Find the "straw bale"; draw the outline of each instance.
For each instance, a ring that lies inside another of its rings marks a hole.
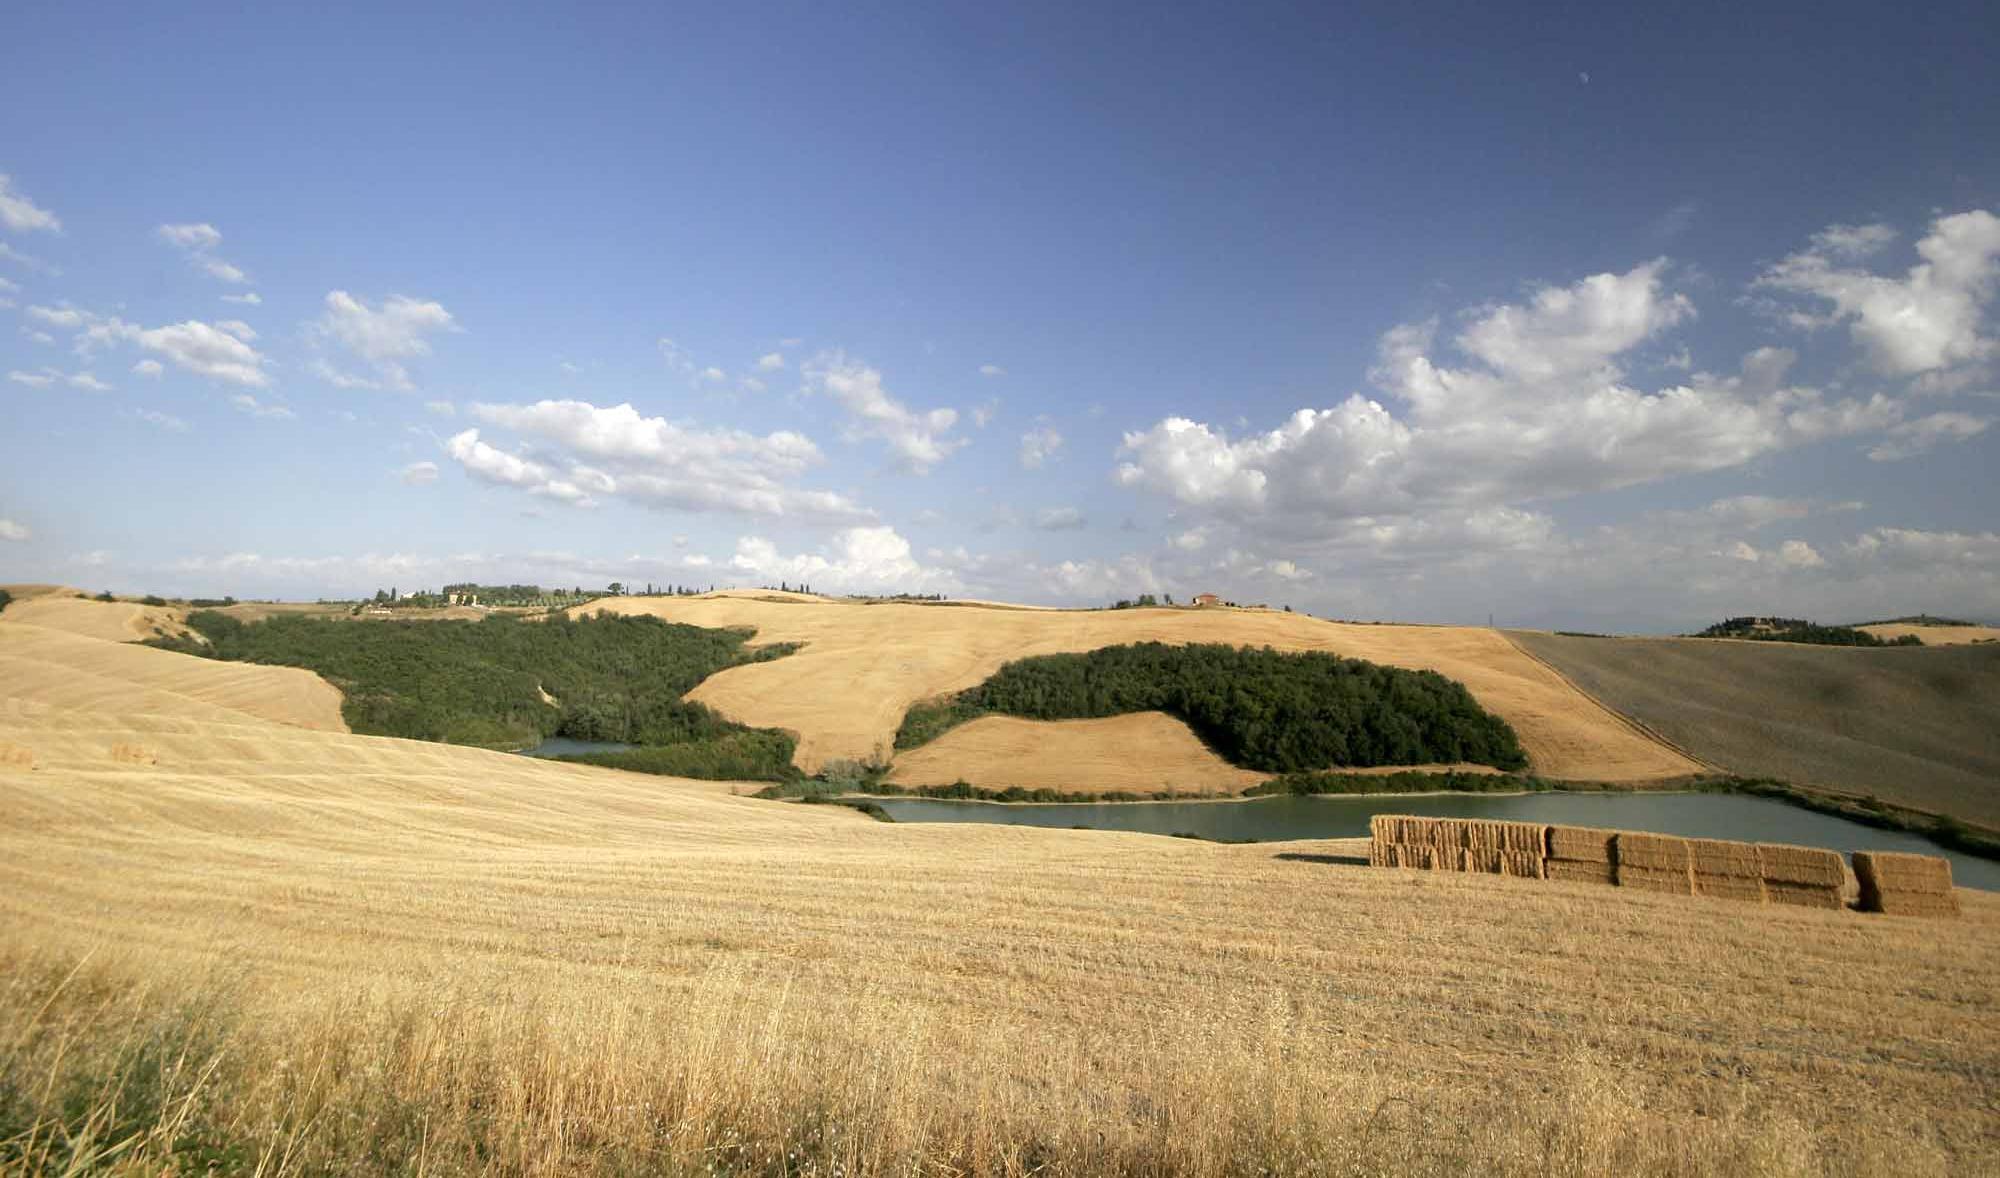
[[[1693,867],[1698,875],[1752,879],[1762,879],[1761,859],[1757,846],[1751,843],[1712,839],[1690,839],[1689,846]]]
[[[1436,867],[1436,851],[1431,847],[1393,844],[1386,848],[1388,855],[1388,866],[1425,870]]]
[[[1839,889],[1845,885],[1846,872],[1841,855],[1831,850],[1774,844],[1758,844],[1762,866],[1762,877],[1768,883],[1782,883]]]
[[[1621,861],[1616,870],[1616,882],[1618,886],[1646,891],[1689,895],[1693,894],[1693,880],[1691,871],[1687,868],[1652,868],[1640,866],[1629,866]]]
[[[1860,907],[1863,911],[1912,916],[1959,916],[1959,904],[1952,887],[1949,861],[1938,857],[1901,853],[1856,851],[1853,856],[1855,872],[1860,886]]]
[[[1501,870],[1501,851],[1476,848],[1466,848],[1461,853],[1461,868],[1468,872],[1498,874]]]
[[[1763,904],[1766,899],[1765,888],[1760,878],[1754,877],[1746,878],[1735,875],[1710,875],[1697,872],[1694,878],[1694,890],[1697,895]]]
[[[1591,883],[1608,885],[1616,882],[1616,870],[1610,863],[1595,863],[1556,859],[1547,859],[1544,866],[1544,878],[1555,881]]]
[[[1539,854],[1544,853],[1547,837],[1545,824],[1491,820],[1467,820],[1462,823],[1465,837],[1464,845],[1470,849]]]
[[[1462,849],[1468,846],[1467,835],[1468,822],[1464,820],[1444,818],[1424,819],[1427,824],[1423,838],[1419,840],[1434,848],[1452,850]]]
[[[1616,830],[1568,826],[1549,826],[1546,853],[1549,859],[1586,863],[1609,864],[1613,862],[1614,841],[1618,833]]]
[[[1962,914],[1956,895],[1936,895],[1920,893],[1898,893],[1890,892],[1879,897],[1879,907],[1862,909],[1895,916],[1941,918],[1957,918]]]
[[[1885,891],[1893,890],[1947,894],[1953,886],[1949,860],[1940,857],[1906,853],[1856,851],[1853,856],[1856,875],[1865,892],[1871,885]]]
[[[1505,876],[1524,878],[1540,879],[1545,877],[1545,859],[1542,855],[1516,851],[1499,851],[1499,873]]]
[[[34,769],[34,760],[32,750],[27,747],[9,742],[0,742],[0,769],[25,771]]]
[[[1675,836],[1620,831],[1615,838],[1615,860],[1621,869],[1627,866],[1646,870],[1688,871],[1692,865],[1689,840]]]
[[[1764,886],[1766,896],[1770,903],[1841,911],[1845,907],[1840,888],[1783,882],[1767,881]]]

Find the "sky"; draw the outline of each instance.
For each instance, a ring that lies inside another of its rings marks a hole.
[[[812,586],[823,592],[907,592],[1072,605],[1195,592],[1343,617],[1671,633],[1742,613],[1853,621],[1918,612],[2000,620],[2000,85],[2000,22],[1989,5],[1691,5],[1610,19],[1600,6],[715,5],[125,6],[73,2],[10,13],[0,71],[0,579],[182,595],[336,598],[462,582]]]

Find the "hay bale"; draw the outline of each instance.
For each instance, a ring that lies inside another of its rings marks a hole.
[[[1461,869],[1467,872],[1497,874],[1501,871],[1500,859],[1502,851],[1478,848],[1467,848],[1461,851]]]
[[[1846,872],[1842,857],[1839,853],[1831,850],[1774,844],[1758,844],[1763,878],[1767,884],[1777,883],[1839,889],[1845,886]]]
[[[1541,855],[1545,853],[1548,828],[1542,824],[1494,820],[1466,820],[1461,823],[1464,834],[1466,847],[1472,849]]]
[[[1925,894],[1901,893],[1890,893],[1882,897],[1880,909],[1872,909],[1886,915],[1923,918],[1959,918],[1962,914],[1956,896],[1937,896]]]
[[[1386,848],[1387,856],[1386,866],[1423,870],[1433,869],[1435,851],[1431,847],[1393,844]]]
[[[1845,906],[1840,888],[1815,885],[1768,881],[1764,885],[1765,895],[1769,902],[1776,904],[1832,910],[1842,910]]]
[[[1760,880],[1763,873],[1760,853],[1756,844],[1716,839],[1689,839],[1688,844],[1693,869],[1698,876]]]
[[[1545,858],[1541,855],[1515,851],[1499,851],[1499,873],[1504,876],[1522,878],[1541,879],[1545,877]]]
[[[1467,832],[1468,822],[1458,819],[1436,818],[1426,820],[1425,836],[1423,842],[1436,849],[1455,851],[1468,847]]]
[[[1949,861],[1939,857],[1903,853],[1858,851],[1853,854],[1854,869],[1860,888],[1860,907],[1862,911],[1894,915],[1952,917],[1960,915],[1959,905],[1952,883]]]
[[[1697,872],[1694,877],[1694,891],[1696,895],[1760,904],[1766,902],[1765,886],[1760,878],[1754,877],[1707,875]]]
[[[1685,895],[1693,895],[1693,876],[1689,868],[1654,868],[1639,866],[1628,866],[1622,862],[1616,867],[1615,878],[1616,886],[1652,892]]]
[[[34,767],[34,758],[31,748],[9,742],[0,742],[0,770],[31,771]]]
[[[1691,872],[1692,862],[1689,840],[1676,836],[1620,831],[1614,841],[1614,860],[1621,869],[1627,866],[1646,870]]]
[[[1613,862],[1614,841],[1618,833],[1616,830],[1567,826],[1549,826],[1547,830],[1546,857],[1551,860],[1562,860],[1579,863],[1609,864]]]
[[[1950,861],[1941,857],[1906,853],[1856,851],[1853,856],[1856,875],[1865,889],[1872,885],[1882,890],[1914,891],[1941,894],[1949,893],[1953,886]]]
[[[1554,881],[1587,883],[1608,885],[1616,883],[1616,870],[1613,864],[1584,862],[1552,858],[1544,862],[1544,878]]]

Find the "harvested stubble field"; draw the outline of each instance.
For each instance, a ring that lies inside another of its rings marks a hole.
[[[296,672],[217,663],[14,623],[0,614],[0,741],[35,750],[37,769],[0,772],[0,1158],[18,1169],[147,1132],[119,1161],[156,1172],[166,1159],[268,1172],[737,1170],[763,1172],[1285,1172],[1441,1174],[1968,1173],[2000,1166],[2000,1053],[1992,980],[2000,964],[2000,898],[1970,892],[1950,937],[1924,922],[1633,894],[1588,886],[1326,866],[1309,845],[1229,847],[1141,836],[996,826],[880,825],[842,808],[755,802],[726,787],[286,725],[253,687],[261,675],[283,696]],[[149,748],[155,764],[120,762],[119,744]]]
[[[716,674],[689,695],[741,723],[789,729],[801,735],[795,762],[810,773],[832,760],[884,758],[910,704],[976,686],[1012,659],[1148,641],[1266,646],[1287,651],[1322,651],[1397,667],[1434,670],[1465,685],[1481,705],[1513,726],[1536,774],[1552,778],[1601,781],[1653,781],[1688,776],[1702,767],[1645,735],[1521,652],[1498,631],[1474,628],[1333,623],[1279,611],[1226,609],[1028,610],[973,604],[865,603],[759,593],[722,593],[697,597],[607,599],[578,609],[650,614],[699,626],[752,626],[758,643],[797,642],[804,648],[786,658]],[[946,751],[923,761],[928,775],[1017,785],[1012,741],[991,750],[974,737],[951,743],[950,733],[939,739]],[[1237,772],[1192,740],[1196,752],[1172,766],[1171,779],[1225,791]],[[1061,752],[1080,753],[1077,743],[1056,740],[1038,757],[1046,774],[1064,776],[1070,785],[1089,782],[1089,751],[1073,766],[1056,759]]]
[[[1929,649],[1860,649],[1692,639],[1592,638],[1515,631],[1514,640],[1595,697],[1648,726],[1688,752],[1732,772],[1877,795],[1884,800],[2000,827],[2000,645],[1958,646]]]

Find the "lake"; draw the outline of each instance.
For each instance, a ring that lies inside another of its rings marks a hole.
[[[1008,804],[920,799],[879,799],[881,809],[898,822],[977,822],[1128,831],[1165,835],[1188,833],[1225,842],[1368,837],[1370,818],[1377,813],[1514,820],[1649,831],[1685,836],[1782,843],[1835,849],[1904,851],[1943,856],[1951,861],[1956,884],[2000,891],[2000,863],[1947,850],[1918,835],[1874,828],[1770,799],[1743,795],[1686,793],[1537,793],[1520,795],[1403,795],[1279,797],[1240,801],[1079,804]]]
[[[520,751],[525,755],[548,758],[598,753],[611,753],[627,751],[639,747],[633,744],[607,741],[586,741],[557,737],[547,739],[533,748]]]

